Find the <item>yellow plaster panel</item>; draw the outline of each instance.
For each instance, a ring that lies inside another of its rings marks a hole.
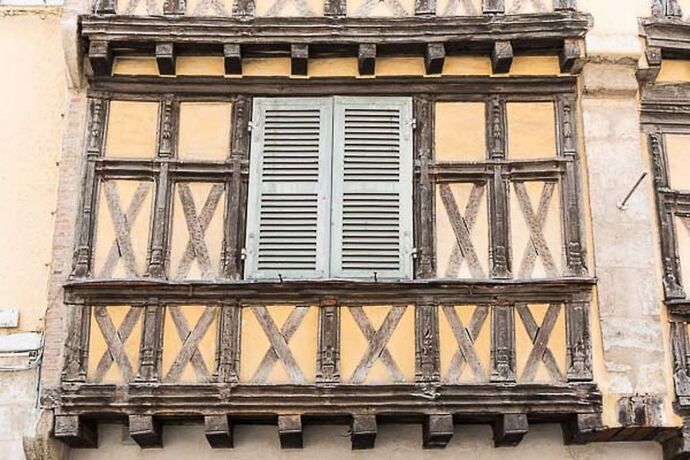
[[[539,364],[533,380],[526,381],[524,374],[525,368],[533,347],[533,343],[528,334],[525,326],[520,316],[516,311],[515,315],[516,329],[516,369],[518,377],[518,382],[525,383],[553,383],[554,379],[551,374],[546,368],[543,361],[539,360]],[[561,376],[559,380],[563,380],[565,375],[566,367],[566,345],[565,312],[561,304],[555,325],[548,339],[547,346],[553,355]],[[531,304],[527,306],[531,313],[538,328],[542,327],[545,316],[549,306],[548,304]]]
[[[681,60],[663,59],[662,62],[660,71],[656,81],[659,82],[685,82],[690,81],[690,60]]]
[[[95,277],[112,278],[125,278],[145,275],[154,187],[152,181],[118,180],[116,181],[105,181],[100,184],[100,190],[97,213],[94,254],[94,273]],[[116,221],[124,221],[125,236],[118,242],[116,235],[118,234]],[[127,261],[130,260],[129,247],[130,242],[132,247],[133,266]],[[107,196],[111,196],[113,202],[109,204]],[[121,213],[125,217],[121,219],[116,218]]]
[[[457,206],[462,216],[462,225],[469,229],[470,236],[479,264],[479,269],[471,270],[467,259],[460,250],[454,231],[451,225],[445,205],[440,193],[440,185],[437,186],[436,207],[436,216],[437,220],[436,231],[437,265],[437,276],[443,278],[486,278],[488,274],[489,245],[488,214],[486,190],[485,185],[477,185],[469,183],[448,184]],[[467,217],[468,212],[467,205],[471,195],[480,196],[476,217],[473,226],[468,222]]]
[[[225,195],[223,189],[223,184],[215,183],[184,183],[175,185],[170,254],[170,279],[220,279],[222,245],[224,234],[223,223]],[[206,250],[209,262],[207,267],[203,261],[206,257],[200,262],[198,255],[190,240],[189,226],[194,224],[194,220],[190,223],[185,215],[181,197],[186,193],[187,187],[194,202],[194,209],[197,217],[201,220],[202,208],[213,212],[203,213],[212,217],[201,227],[205,229],[203,243]]]
[[[209,160],[221,161],[228,157],[230,148],[231,115],[232,107],[231,103],[215,102],[190,102],[180,104],[180,123],[179,134],[178,157],[182,159]]]
[[[256,0],[255,5],[257,17],[266,16],[289,17],[299,17],[324,16],[324,0]]]
[[[242,61],[243,76],[289,76],[291,72],[291,65],[290,58],[247,58]]]
[[[444,63],[443,74],[448,76],[455,75],[463,76],[464,75],[473,76],[477,75],[484,76],[488,76],[492,74],[491,62],[490,58],[478,56],[447,56]]]
[[[407,306],[404,313],[386,346],[402,374],[405,382],[414,381],[415,367],[414,307]],[[353,317],[349,308],[342,308],[341,313],[341,375],[343,383],[351,381],[354,372],[368,349],[368,343]],[[388,369],[380,359],[375,359],[368,371],[363,383],[372,384],[399,383],[394,381]],[[375,331],[380,328],[391,309],[389,306],[367,306],[362,308]]]
[[[176,60],[176,75],[197,76],[224,76],[224,58],[220,56],[179,56]]]
[[[92,307],[89,341],[89,351],[87,367],[87,378],[92,381],[95,377],[95,373],[99,363],[103,357],[110,353],[106,341],[96,320],[96,309]],[[138,370],[140,342],[141,342],[142,316],[140,316],[130,334],[124,343],[124,347],[126,355],[129,360],[135,375]],[[130,310],[130,306],[112,306],[104,308],[113,324],[117,332],[125,317]],[[121,370],[116,361],[114,361],[104,376],[99,382],[106,383],[120,383],[124,382]]]
[[[163,4],[165,0],[126,0],[122,1],[116,2],[116,14],[125,15],[147,16],[148,15],[159,16],[163,14]]]
[[[183,347],[183,342],[180,335],[188,339],[189,335],[180,333],[171,315],[171,309],[176,308],[180,311],[186,320],[189,331],[193,331],[207,308],[212,308],[214,318],[199,344],[197,348],[210,376],[214,372],[216,349],[216,338],[218,307],[200,306],[181,306],[167,307],[165,315],[164,324],[162,367],[162,379],[179,382],[205,382],[202,376],[197,375],[191,362],[187,362],[181,375],[176,379],[169,378],[168,374],[171,368]]]
[[[441,16],[474,16],[482,14],[482,0],[469,0],[465,1],[451,0],[439,0],[437,3],[436,15]]]
[[[554,157],[556,152],[555,115],[553,102],[535,102],[521,103],[514,102],[507,104],[507,118],[509,145],[508,156],[512,159],[520,159]]]
[[[522,0],[505,0],[504,6],[506,14],[524,14],[550,12],[553,11],[553,1],[549,0],[534,1]]]
[[[152,75],[157,76],[159,75],[158,68],[155,58],[145,57],[116,57],[114,61],[112,74],[117,75]]]
[[[105,149],[105,156],[133,158],[149,158],[156,155],[156,144],[159,104],[154,102],[113,101],[110,104]]]
[[[231,16],[232,10],[233,0],[216,0],[212,2],[207,0],[187,0],[185,16]]]
[[[531,237],[528,222],[524,216],[517,196],[516,183],[512,184],[510,198],[510,209],[511,237],[513,256],[514,277],[527,279],[534,278],[547,278],[561,275],[563,268],[563,257],[561,223],[561,215],[559,193],[559,186],[555,185],[548,205],[543,227],[543,235],[557,273],[549,273],[544,263],[547,255],[543,253],[537,255],[535,260],[531,267],[526,263],[530,258],[529,253],[534,254],[535,249]],[[523,182],[534,216],[537,216],[541,200],[546,187],[546,182]]]
[[[454,356],[458,352],[462,353],[451,327],[446,314],[445,307],[439,309],[440,356],[441,374],[442,380],[451,383],[474,383],[487,382],[490,376],[491,364],[491,313],[487,315],[478,335],[473,342],[476,353],[483,371],[483,375],[475,376],[467,363],[463,361],[463,370],[460,374],[458,379],[452,379],[449,374]],[[464,328],[461,332],[469,337],[468,330],[477,307],[473,305],[452,306],[460,319]],[[458,371],[453,368],[454,374]]]
[[[669,180],[671,188],[678,190],[690,190],[690,168],[688,167],[690,159],[690,135],[666,134],[665,139],[666,151],[668,163]]]
[[[349,0],[347,3],[347,16],[360,17],[390,17],[409,16],[414,15],[414,0]]]
[[[240,381],[244,382],[277,384],[282,383],[300,383],[292,382],[279,359],[269,373],[265,382],[256,381],[256,373],[265,355],[270,349],[270,344],[264,331],[251,308],[246,306],[242,311]],[[277,305],[265,307],[279,331],[295,308],[308,308],[306,314],[288,344],[294,358],[302,372],[307,383],[315,381],[316,371],[318,332],[318,307],[297,307],[290,305]]]
[[[675,217],[675,229],[678,246],[678,250],[680,261],[681,275],[683,287],[686,292],[690,292],[690,225],[686,226],[684,223],[684,219],[680,217]]]
[[[558,75],[560,72],[559,60],[557,56],[518,56],[514,58],[509,75],[513,76],[526,75]]]
[[[409,76],[424,75],[425,73],[424,59],[415,57],[382,57],[376,59],[375,72],[376,76]]]
[[[317,58],[309,60],[308,69],[308,75],[311,77],[358,77],[358,65],[357,58],[351,57],[353,58]]]
[[[457,102],[440,102],[435,104],[435,160],[440,161],[479,161],[486,160],[485,103]]]

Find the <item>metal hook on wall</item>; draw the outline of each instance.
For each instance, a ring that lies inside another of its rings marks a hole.
[[[648,174],[647,172],[643,172],[642,174],[624,198],[617,203],[618,208],[623,211],[627,209],[627,205],[628,201],[644,179]]]

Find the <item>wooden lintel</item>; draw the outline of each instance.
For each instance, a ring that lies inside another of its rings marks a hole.
[[[56,415],[54,419],[54,434],[55,438],[74,448],[98,448],[98,440],[97,425],[94,423],[86,423],[82,418],[77,415]]]
[[[145,415],[129,415],[129,436],[142,448],[149,448],[162,447],[162,429],[159,421],[156,420],[153,416]]]
[[[374,75],[375,73],[376,48],[376,44],[360,44],[358,52],[358,70],[360,75]]]
[[[205,435],[212,448],[234,448],[233,423],[228,415],[211,415],[204,417],[205,429]]]
[[[99,41],[95,40],[90,42],[88,56],[94,75],[99,76],[105,76],[110,75],[112,71],[113,61],[112,53],[109,42],[105,41]]]
[[[303,447],[303,436],[301,415],[278,415],[278,428],[281,448],[286,449],[298,449]]]
[[[223,48],[224,54],[224,69],[226,75],[242,75],[242,61],[241,46],[237,44],[224,44]]]
[[[528,431],[528,420],[526,414],[503,414],[496,419],[493,425],[493,436],[495,447],[514,446],[519,444]]]
[[[441,74],[443,70],[446,53],[444,43],[431,43],[427,45],[425,55],[425,68],[427,74]]]
[[[168,42],[166,43],[160,43],[156,44],[155,52],[157,65],[160,75],[175,75],[175,56],[173,43]]]
[[[562,428],[564,437],[565,444],[585,444],[597,439],[602,431],[607,430],[603,423],[601,413],[583,413],[573,415],[568,422],[562,424]]]
[[[583,47],[579,39],[566,39],[564,42],[564,46],[559,56],[560,69],[561,73],[567,73],[578,74],[582,71],[584,64]]]
[[[496,41],[493,46],[492,57],[491,55],[492,69],[493,73],[498,74],[509,73],[513,60],[513,48],[510,41]]]
[[[423,426],[423,448],[445,448],[452,437],[454,433],[453,415],[449,414],[437,414],[435,415],[430,415],[425,418]]]
[[[351,434],[351,444],[353,450],[357,450],[370,449],[374,448],[377,432],[377,423],[375,415],[352,415]]]
[[[292,44],[291,47],[291,75],[296,76],[306,76],[308,72],[309,46],[305,44]]]

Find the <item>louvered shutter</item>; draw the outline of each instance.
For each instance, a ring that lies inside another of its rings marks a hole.
[[[409,278],[412,274],[412,112],[411,100],[407,98],[364,98],[336,97],[334,101],[334,140],[331,254],[331,276],[350,278]]]
[[[248,206],[245,277],[250,279],[299,278],[320,278],[328,276],[330,180],[331,163],[332,100],[323,98],[298,99],[278,98],[254,98]]]

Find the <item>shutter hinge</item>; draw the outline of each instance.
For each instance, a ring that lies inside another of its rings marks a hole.
[[[418,254],[417,248],[413,248],[410,253],[413,259],[416,259]]]
[[[417,128],[417,122],[416,118],[412,118],[411,122],[410,123],[411,128],[414,130]]]
[[[245,260],[247,256],[247,252],[246,248],[242,248],[241,251],[241,260]]]
[[[247,128],[250,133],[253,130],[254,126],[253,122],[249,120]]]

